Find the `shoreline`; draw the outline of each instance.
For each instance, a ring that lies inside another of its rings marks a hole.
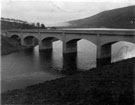
[[[15,52],[18,52],[26,49],[28,48],[26,48],[22,46],[20,46],[22,47],[17,49],[11,50],[7,52],[2,53],[1,55],[4,56],[11,54]]]

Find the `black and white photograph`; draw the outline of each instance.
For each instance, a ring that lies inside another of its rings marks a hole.
[[[1,53],[0,60],[0,104],[3,105],[135,105],[135,0],[0,0],[1,10],[0,32],[1,30],[0,41],[0,47]]]

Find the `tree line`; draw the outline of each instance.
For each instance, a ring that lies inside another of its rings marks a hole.
[[[1,17],[1,25],[2,29],[9,29],[13,28],[22,29],[36,29],[34,28],[39,29],[46,29],[46,26],[44,24],[39,22],[35,23],[28,23],[27,21],[23,21],[18,19],[13,19]]]

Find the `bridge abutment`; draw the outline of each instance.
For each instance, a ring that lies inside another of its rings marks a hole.
[[[100,67],[106,65],[111,64],[111,44],[105,44],[107,45],[99,46],[97,48],[97,67]]]

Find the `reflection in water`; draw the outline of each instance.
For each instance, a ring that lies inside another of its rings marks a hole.
[[[73,53],[71,54],[64,54],[63,57],[63,72],[67,74],[72,74],[76,72],[77,70],[77,53]]]
[[[23,51],[24,55],[29,56],[33,56],[34,58],[34,48],[28,48],[30,49],[26,49]]]
[[[2,92],[10,89],[23,88],[30,85],[42,82],[49,80],[55,79],[64,76],[59,73],[55,72],[52,67],[51,62],[52,62],[51,59],[52,56],[48,54],[42,54],[42,56],[39,56],[38,46],[33,49],[26,50],[19,52],[13,53],[9,55],[5,56],[2,57],[2,88]]]
[[[41,63],[51,63],[52,59],[52,51],[50,50],[46,51],[40,51],[39,54],[39,59]]]
[[[42,70],[46,72],[46,71],[50,72],[54,72],[53,69],[53,65],[52,67],[53,61],[52,54],[54,53],[50,50],[46,51],[40,51],[38,56],[39,64],[42,69]]]
[[[65,74],[65,73],[68,74],[74,73],[77,69],[77,60],[76,62],[77,58],[77,53],[69,54],[64,54],[63,57],[62,61],[63,59],[62,63],[63,61],[62,66],[63,67],[58,66],[60,67],[54,67],[52,66],[53,64],[54,59],[52,55],[53,53],[53,51],[50,50],[46,51],[40,51],[39,54],[39,59],[40,65],[42,65],[46,67],[47,67],[47,65],[51,67],[48,69],[52,69],[51,68],[56,70],[57,71],[58,71]]]

